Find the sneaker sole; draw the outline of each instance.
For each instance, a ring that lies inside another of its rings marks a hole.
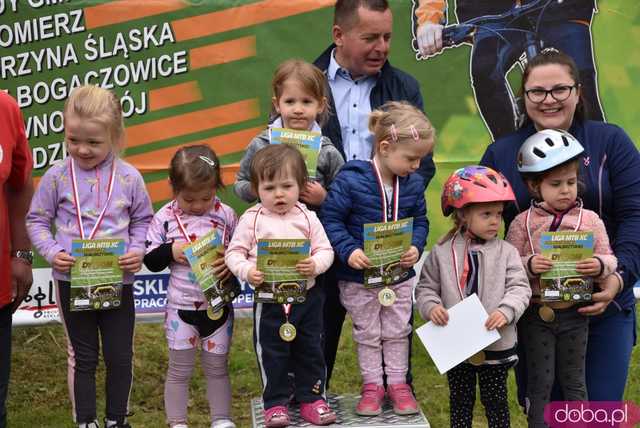
[[[416,409],[406,409],[404,410],[398,409],[394,407],[393,410],[394,413],[398,415],[403,415],[401,416],[409,415],[418,414],[420,410]]]
[[[356,409],[355,413],[360,416],[377,416],[381,414],[382,413],[382,409],[381,409],[377,411],[373,411],[369,410],[365,411],[360,411]]]

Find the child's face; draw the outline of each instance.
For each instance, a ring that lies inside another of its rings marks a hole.
[[[177,193],[176,200],[180,209],[187,214],[196,216],[200,216],[210,211],[214,204],[216,192],[215,186],[211,185],[207,185],[200,189],[184,189]]]
[[[286,214],[295,204],[299,198],[300,188],[294,176],[286,169],[281,175],[277,175],[273,180],[260,180],[258,187],[258,194],[261,202],[269,211],[280,214]]]
[[[100,164],[113,150],[113,142],[106,126],[100,122],[78,116],[72,113],[67,113],[64,120],[65,132],[65,138],[68,153],[82,169],[88,170],[93,168]]]
[[[305,90],[305,89],[296,79],[286,79],[282,85],[282,91],[279,97],[273,97],[272,100],[276,110],[281,116],[284,127],[299,130],[310,130],[317,116],[325,109],[326,103],[325,97],[319,100]]]
[[[475,203],[463,209],[462,216],[468,230],[476,236],[485,240],[489,240],[496,237],[501,224],[504,202],[488,202],[486,203]]]
[[[422,141],[412,142],[392,142],[382,141],[379,146],[380,160],[381,164],[392,173],[397,176],[404,177],[416,171],[420,165],[421,159],[431,152],[432,148],[432,144]]]
[[[577,198],[577,163],[572,163],[552,171],[545,176],[540,183],[537,190],[541,198],[552,208],[557,211],[563,211],[573,206]]]

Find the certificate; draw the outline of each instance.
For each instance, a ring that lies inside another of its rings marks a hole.
[[[259,239],[257,253],[257,269],[264,273],[264,282],[255,289],[255,301],[265,303],[295,304],[304,302],[306,298],[307,279],[296,271],[295,267],[300,261],[309,257],[310,251],[310,240],[306,239]]]

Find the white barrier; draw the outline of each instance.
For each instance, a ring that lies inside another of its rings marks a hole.
[[[13,326],[34,326],[60,322],[56,300],[55,287],[50,268],[33,269],[34,281],[28,296],[18,309],[13,316]],[[136,320],[140,322],[159,322],[163,320],[166,301],[166,295],[169,277],[168,271],[154,273],[143,269],[135,278],[133,285],[134,299],[136,314]],[[253,303],[253,290],[244,282],[241,286],[241,294],[233,301],[235,316],[250,317]]]

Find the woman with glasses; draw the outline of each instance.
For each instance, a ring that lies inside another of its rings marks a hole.
[[[585,148],[577,177],[584,188],[581,195],[584,208],[595,211],[604,221],[618,264],[617,271],[598,284],[600,290],[593,293],[591,303],[579,309],[581,313],[590,316],[586,361],[587,392],[590,400],[622,401],[632,348],[635,343],[635,303],[633,285],[640,273],[640,154],[627,134],[617,126],[587,119],[577,67],[570,57],[554,49],[547,49],[527,63],[524,71],[521,86],[526,112],[526,119],[519,131],[497,140],[487,148],[480,163],[503,173],[512,185],[516,196],[516,203],[503,212],[507,228],[517,214],[529,208],[530,198],[526,185],[517,170],[517,153],[523,142],[537,131],[551,128],[569,131]],[[521,360],[516,369],[520,404],[525,405],[526,375],[526,363],[519,352]],[[564,213],[554,213],[560,222]],[[520,346],[527,337],[519,337]]]

